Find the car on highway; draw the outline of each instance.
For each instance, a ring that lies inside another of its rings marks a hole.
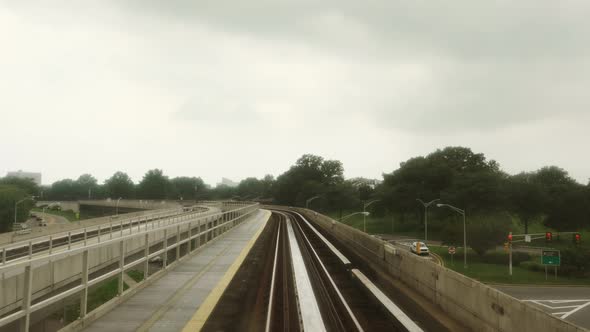
[[[48,225],[46,221],[42,219],[40,219],[38,225],[39,226],[46,226]]]
[[[429,249],[424,242],[413,242],[410,247],[411,251],[416,254],[421,255],[429,255]],[[418,250],[418,243],[419,245],[419,253]]]

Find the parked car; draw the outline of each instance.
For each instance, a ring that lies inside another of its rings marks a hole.
[[[46,221],[42,219],[40,219],[39,222],[39,224],[37,225],[42,226],[46,226],[48,225]]]
[[[410,248],[413,253],[420,255],[429,255],[429,249],[424,242],[413,242]],[[418,250],[418,243],[419,245],[419,253]]]

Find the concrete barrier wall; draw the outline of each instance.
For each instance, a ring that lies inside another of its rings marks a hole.
[[[438,306],[451,317],[475,331],[493,332],[522,331],[538,332],[542,331],[565,332],[581,332],[586,330],[571,323],[559,319],[529,304],[525,303],[475,280],[429,261],[424,260],[407,251],[399,250],[386,242],[310,210],[296,208],[295,210],[327,231],[335,236],[360,256],[378,265],[392,276],[398,279]]]

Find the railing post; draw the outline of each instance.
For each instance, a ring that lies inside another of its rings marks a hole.
[[[145,258],[144,267],[144,281],[146,281],[149,275],[149,235],[147,232],[145,235],[145,241],[144,254]]]
[[[121,219],[120,226],[120,237],[123,237],[123,222]]]
[[[33,249],[32,241],[29,241],[28,252],[29,259],[32,259]]]
[[[71,232],[68,232],[68,250],[71,249]]]
[[[33,274],[32,265],[25,266],[24,275],[23,300],[22,307],[25,314],[24,319],[22,322],[22,327],[21,331],[29,332],[30,326],[30,312],[32,289]]]
[[[84,246],[88,245],[87,244],[87,228],[84,228]]]
[[[176,260],[177,262],[180,258],[180,225],[177,225],[176,245]]]
[[[125,248],[125,244],[123,239],[121,239],[120,242],[120,252],[119,263],[119,267],[118,286],[118,295],[121,295],[123,292],[123,278],[124,270]]]
[[[110,235],[110,239],[112,239],[113,234],[112,225],[112,221],[111,221],[109,226],[110,228],[110,232],[109,230]]]
[[[164,232],[164,240],[163,245],[164,251],[163,262],[163,266],[165,270],[167,267],[167,250],[168,246],[167,242],[168,234],[168,229],[165,229]]]
[[[98,228],[98,237],[97,235],[98,239],[98,243],[102,242],[101,241],[100,237],[101,235],[101,225],[99,225]]]
[[[201,219],[198,219],[197,224],[197,229],[198,229],[197,233],[198,235],[196,239],[196,248],[198,248],[200,247],[201,231]]]
[[[188,240],[189,238],[188,245],[188,253],[190,254],[192,251],[192,240],[193,242],[192,235],[192,222],[189,222],[188,225]]]
[[[52,254],[53,244],[53,240],[51,234],[49,237],[49,246],[48,251],[49,249],[49,254]]]
[[[3,248],[2,255],[2,259],[3,265],[6,265],[7,261],[6,252],[6,248]]]
[[[88,293],[88,279],[89,269],[88,254],[88,250],[84,250],[82,254],[82,284],[84,288],[81,295],[80,314],[80,318],[85,318],[87,313]]]

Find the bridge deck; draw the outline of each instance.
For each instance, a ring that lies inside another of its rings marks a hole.
[[[243,251],[250,250],[248,246],[252,238],[260,233],[270,216],[270,212],[261,210],[257,214],[209,244],[184,262],[171,269],[168,273],[148,287],[140,291],[108,313],[97,320],[87,327],[85,331],[134,331],[138,330],[147,331],[180,331],[195,315],[214,288],[219,284],[227,281],[226,272]],[[217,302],[208,300],[207,305],[213,305]]]

